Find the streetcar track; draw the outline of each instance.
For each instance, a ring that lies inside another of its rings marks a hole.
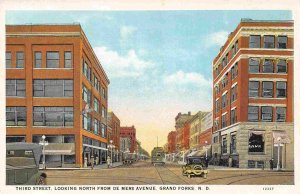
[[[246,180],[257,178],[264,177],[270,177],[270,175],[268,176],[264,175],[266,176],[260,176],[250,177],[242,179],[241,179],[227,183],[227,185],[230,185],[234,183],[240,182]],[[272,177],[279,176],[294,176],[292,175],[271,175]]]
[[[185,183],[187,184],[191,184],[190,183],[186,181],[179,176],[171,170],[165,166],[161,167],[165,169],[166,169],[172,173],[174,176],[175,174],[175,177],[179,179]],[[163,184],[166,184],[164,183],[168,182],[172,184],[176,184],[175,185],[178,183],[174,183],[170,181],[164,181],[161,176],[160,171],[159,173],[158,168],[155,167],[157,166],[154,166],[161,179]]]

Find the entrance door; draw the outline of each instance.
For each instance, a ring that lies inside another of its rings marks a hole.
[[[275,168],[277,167],[278,159],[278,145],[274,145],[273,154],[274,163],[273,166]],[[282,157],[283,147],[282,144],[279,148],[279,160],[280,168],[282,168]]]

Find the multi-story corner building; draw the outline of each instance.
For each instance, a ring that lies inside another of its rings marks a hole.
[[[134,153],[135,152],[137,147],[136,136],[136,130],[134,126],[129,127],[125,126],[126,127],[120,127],[120,137],[123,138],[129,138],[126,141],[130,140],[130,147],[129,149],[130,153]],[[127,151],[126,149],[125,151]]]
[[[112,112],[108,112],[108,127],[111,128],[111,138],[110,138],[113,142],[113,143],[115,146],[116,150],[119,150],[120,152],[120,121],[118,117]]]
[[[220,164],[232,166],[238,166],[242,168],[256,168],[269,167],[269,160],[273,158],[275,168],[279,159],[279,163],[282,168],[290,169],[294,169],[293,157],[294,153],[293,148],[294,135],[293,124],[293,67],[294,61],[293,56],[294,26],[293,21],[270,21],[242,20],[235,30],[229,35],[227,40],[216,57],[213,62],[213,83],[214,87],[213,98],[214,105],[213,110],[214,127],[213,130],[213,155],[215,159],[219,160]],[[278,157],[278,147],[280,148]]]
[[[80,25],[6,25],[6,32],[6,142],[29,142],[40,143],[44,134],[48,143],[45,150],[46,156],[46,166],[73,166],[82,167],[90,164],[90,157],[94,156],[97,164],[105,162],[107,149],[107,95],[109,80],[91,46]]]
[[[183,150],[183,130],[185,122],[191,118],[192,117],[191,112],[188,112],[188,114],[182,114],[181,112],[175,117],[175,121],[176,137],[176,151],[178,152],[182,150]]]
[[[190,132],[189,139],[190,149],[200,149],[199,141],[200,133],[204,131],[203,127],[202,120],[207,113],[208,112],[204,112],[200,111],[194,115],[189,121],[190,125]]]
[[[168,138],[168,152],[169,154],[177,152],[176,151],[176,131],[171,131],[170,133],[169,131]]]

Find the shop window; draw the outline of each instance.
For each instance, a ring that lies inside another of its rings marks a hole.
[[[287,36],[278,36],[277,41],[277,48],[284,49],[288,48],[287,47],[287,40],[288,40]]]
[[[34,64],[34,68],[41,68],[42,62],[42,53],[38,51],[36,52],[34,52],[34,59],[35,63]]]
[[[253,160],[248,160],[248,168],[255,168],[255,161]]]
[[[260,48],[260,42],[261,38],[260,35],[250,35],[249,42],[249,48]]]
[[[276,121],[279,122],[285,122],[286,120],[286,107],[276,107]]]
[[[259,73],[260,69],[259,67],[260,61],[258,58],[249,58],[249,62],[248,60],[249,66],[249,73]]]
[[[259,110],[258,106],[248,106],[248,121],[253,122],[258,121],[259,111]]]
[[[59,52],[47,52],[46,55],[46,67],[49,68],[59,68]]]
[[[274,108],[267,106],[263,106],[265,107],[261,107],[261,120],[267,122],[272,122],[273,115],[272,114],[272,109]]]
[[[66,155],[62,156],[64,157],[64,163],[67,164],[75,164],[75,155]]]
[[[11,52],[6,52],[6,56],[5,54],[6,60],[6,68],[12,68],[11,64],[12,58]]]
[[[262,93],[262,97],[273,97],[273,82],[265,81],[262,82],[263,89]]]
[[[260,153],[264,152],[264,138],[262,133],[258,132],[257,133],[255,132],[250,132],[249,143],[249,150],[248,148],[249,153]]]
[[[231,142],[230,149],[231,147],[230,151],[231,155],[232,153],[236,153],[237,149],[236,151],[236,135],[234,134],[235,135],[231,135]]]
[[[262,170],[265,166],[264,161],[257,161],[257,168],[262,168]]]
[[[257,81],[249,81],[248,92],[249,97],[258,97],[259,95],[259,83],[261,82]]]
[[[25,136],[6,136],[6,143],[23,142],[26,142]]]
[[[273,73],[273,61],[270,59],[266,59],[264,60],[263,69],[263,73]]]
[[[273,36],[268,35],[264,36],[264,48],[275,48],[275,37]]]
[[[276,97],[279,98],[285,98],[287,94],[286,82],[276,82]]]
[[[287,73],[287,64],[286,60],[279,60],[277,64],[277,73]]]
[[[223,137],[222,140],[222,154],[228,153],[227,152],[227,141],[226,137]]]
[[[24,52],[20,51],[22,52],[17,52],[16,55],[17,59],[16,57],[16,68],[24,68]]]

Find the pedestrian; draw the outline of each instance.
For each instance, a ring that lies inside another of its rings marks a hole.
[[[273,158],[269,161],[270,165],[270,170],[273,170],[274,159]]]
[[[107,162],[108,168],[110,168],[111,162],[111,160],[109,156],[107,158]]]
[[[93,170],[94,166],[94,156],[92,154],[91,159],[91,167]]]
[[[209,161],[207,157],[206,157],[205,161],[206,169],[208,166]]]

